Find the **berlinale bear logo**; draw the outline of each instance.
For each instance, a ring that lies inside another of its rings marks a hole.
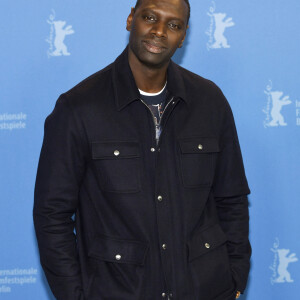
[[[289,254],[291,250],[287,249],[279,249],[279,240],[277,237],[272,249],[271,250],[274,254],[274,259],[273,263],[270,267],[270,268],[273,272],[271,279],[271,284],[278,283],[282,283],[286,282],[291,283],[295,281],[291,278],[291,275],[287,269],[290,263],[299,261],[298,260],[295,253]]]
[[[226,17],[226,13],[217,13],[215,12],[216,8],[216,5],[214,1],[213,1],[208,13],[207,13],[211,20],[210,28],[206,31],[206,34],[210,37],[209,41],[207,45],[208,50],[213,49],[226,48],[230,48],[230,46],[227,39],[224,35],[225,31],[226,28],[234,26],[235,24],[232,20],[232,18],[229,18],[225,19]]]
[[[268,99],[267,106],[262,111],[266,114],[266,118],[264,122],[264,127],[286,126],[287,125],[281,112],[282,108],[287,105],[291,104],[292,102],[289,98],[289,96],[283,96],[283,92],[279,91],[272,91],[272,81],[270,81],[269,84],[264,92],[267,95]]]
[[[68,51],[67,47],[64,42],[66,35],[69,35],[74,33],[75,31],[73,30],[71,25],[65,27],[66,23],[66,21],[60,21],[62,20],[54,21],[55,17],[55,12],[56,11],[52,10],[52,13],[47,21],[51,26],[50,32],[50,36],[45,40],[49,43],[49,48],[47,53],[48,57],[53,56],[68,56],[71,54]]]

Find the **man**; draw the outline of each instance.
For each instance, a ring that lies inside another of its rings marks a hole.
[[[187,30],[190,11],[188,0],[139,0],[127,19],[127,29],[130,33],[129,45],[114,63],[88,78],[66,93],[60,96],[52,113],[46,118],[44,139],[38,168],[35,191],[34,220],[42,265],[53,294],[60,300],[148,300],[167,299],[190,300],[234,300],[245,288],[249,269],[250,247],[248,239],[248,205],[247,196],[249,192],[234,122],[230,108],[221,91],[211,82],[180,67],[170,60],[176,49],[182,46]]]

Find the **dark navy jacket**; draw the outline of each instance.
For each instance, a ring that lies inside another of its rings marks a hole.
[[[113,64],[96,73],[59,97],[54,109],[45,122],[45,130],[35,186],[34,221],[42,265],[53,293],[58,300],[156,300],[160,299],[195,300],[234,300],[236,290],[244,290],[247,280],[251,250],[248,238],[248,201],[246,195],[250,192],[247,184],[237,135],[231,110],[227,101],[220,90],[214,83],[190,72],[171,62],[168,69],[168,81],[167,88],[172,97],[161,119],[162,132],[157,146],[153,118],[147,106],[139,100],[139,94],[128,61],[127,47]]]

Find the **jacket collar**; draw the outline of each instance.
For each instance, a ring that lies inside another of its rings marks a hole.
[[[126,107],[130,103],[139,99],[140,95],[133,76],[128,60],[128,45],[120,56],[114,62],[112,71],[114,92],[117,109],[119,111]],[[187,103],[189,102],[186,96],[186,92],[184,82],[182,77],[180,73],[180,67],[172,61],[170,61],[167,71],[167,76],[168,80],[167,87],[168,92],[173,96],[183,99]]]

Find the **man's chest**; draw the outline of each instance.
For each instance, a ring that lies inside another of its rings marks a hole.
[[[127,108],[120,112],[112,112],[106,115],[104,121],[101,115],[88,123],[90,158],[90,166],[96,175],[103,190],[108,192],[129,193],[136,193],[146,188],[146,184],[157,181],[167,187],[167,182],[187,188],[208,187],[212,184],[213,171],[219,150],[218,133],[216,126],[210,123],[210,119],[205,122],[206,113],[202,111],[189,111],[184,103],[177,99],[170,99],[165,108],[159,124],[161,132],[157,140],[157,125],[148,106],[141,102],[132,103]]]

